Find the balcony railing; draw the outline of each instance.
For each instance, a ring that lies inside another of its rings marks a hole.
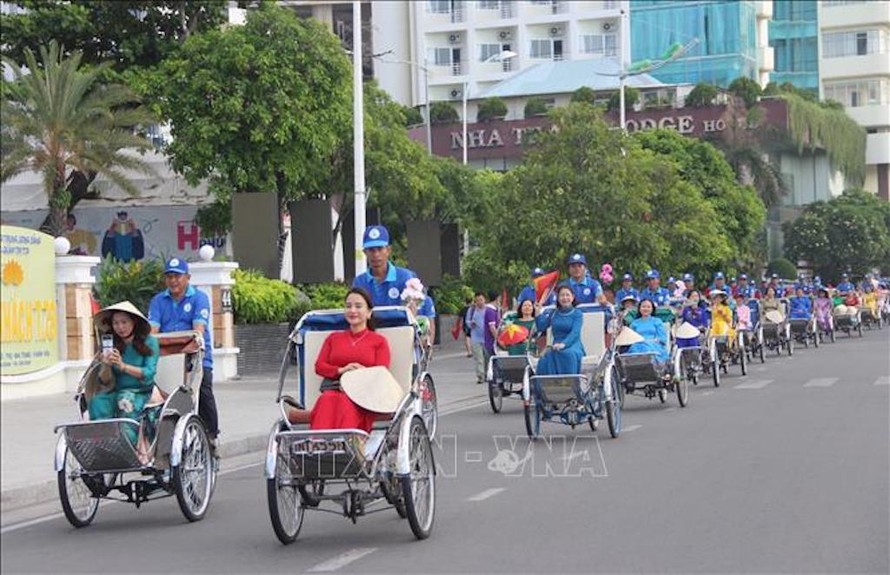
[[[509,19],[515,17],[515,6],[514,2],[509,0],[501,1],[500,8],[500,14],[502,19]]]
[[[451,72],[453,76],[458,76],[462,75],[462,63],[460,62],[453,62],[451,65]]]
[[[465,17],[465,12],[464,7],[462,3],[455,3],[450,13],[452,23],[460,23],[464,21]]]
[[[501,62],[503,72],[508,72],[512,71],[513,68],[512,59],[506,59]]]

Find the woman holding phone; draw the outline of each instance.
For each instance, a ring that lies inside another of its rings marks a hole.
[[[128,300],[105,308],[93,317],[102,335],[102,349],[99,358],[103,366],[99,374],[100,380],[112,389],[94,395],[89,401],[88,408],[91,421],[119,417],[139,420],[143,415],[144,407],[151,397],[160,353],[158,340],[150,334],[150,326],[144,315]],[[137,445],[138,431],[130,426],[124,426],[124,431],[133,444]]]

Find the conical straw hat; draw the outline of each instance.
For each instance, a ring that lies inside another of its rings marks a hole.
[[[351,400],[366,410],[378,413],[390,413],[395,412],[405,395],[405,391],[388,369],[381,366],[376,366],[344,372],[341,376],[340,381],[341,388]]]
[[[776,310],[771,310],[765,313],[765,317],[769,322],[774,323],[782,323],[784,320],[784,315],[780,312]]]
[[[687,322],[683,322],[678,328],[676,332],[676,337],[678,338],[687,339],[691,338],[698,337],[699,333],[699,329]]]
[[[135,305],[128,301],[124,301],[113,304],[102,309],[93,316],[95,325],[99,326],[100,329],[111,329],[111,323],[110,319],[113,312],[118,311],[127,312],[140,320],[146,324],[150,323],[145,316]]]
[[[644,341],[643,337],[629,327],[625,327],[619,334],[615,342],[617,346],[627,346]]]

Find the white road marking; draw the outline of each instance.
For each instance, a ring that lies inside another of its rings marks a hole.
[[[877,379],[874,383],[875,386],[890,386],[890,376],[882,376]]]
[[[445,410],[439,411],[439,416],[448,415],[465,411],[478,408],[478,407],[487,405],[490,403],[486,400],[478,403],[473,404]]]
[[[476,502],[485,500],[498,494],[501,492],[505,491],[506,488],[492,488],[484,491],[480,493],[468,498],[468,501]]]
[[[833,385],[837,382],[839,378],[816,378],[808,381],[803,387],[829,387]]]
[[[378,548],[354,548],[330,560],[321,563],[308,570],[308,572],[333,572],[355,561],[376,551]]]
[[[772,383],[775,380],[760,380],[741,384],[734,386],[734,389],[761,389]]]
[[[706,391],[702,393],[701,396],[708,396],[714,394],[714,391]]]
[[[621,430],[622,433],[625,433],[635,431],[642,428],[643,426],[638,424],[637,425],[623,426]]]

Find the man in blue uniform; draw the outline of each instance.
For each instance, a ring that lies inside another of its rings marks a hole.
[[[536,290],[534,284],[535,279],[542,276],[546,273],[541,267],[535,267],[531,273],[532,283],[529,284],[523,287],[518,296],[517,300],[517,304],[521,304],[521,302],[527,299],[531,300],[534,304],[538,305]],[[555,290],[551,290],[551,292],[544,302],[539,302],[543,305],[554,305],[556,300]]]
[[[684,283],[685,287],[685,295],[688,296],[691,291],[695,289],[695,283],[694,285],[695,277],[690,273],[688,272],[683,274],[682,279]]]
[[[199,395],[199,415],[205,424],[212,444],[215,448],[219,432],[217,407],[213,391],[213,350],[210,326],[210,302],[207,295],[189,284],[190,277],[188,263],[180,258],[172,258],[166,264],[164,276],[167,289],[155,295],[150,302],[148,318],[152,333],[161,333],[192,330],[202,333],[204,341],[203,374]]]
[[[374,306],[403,305],[401,294],[405,288],[407,281],[417,275],[409,269],[398,267],[389,262],[391,251],[389,232],[384,226],[375,225],[366,228],[363,238],[363,250],[368,261],[368,270],[355,277],[352,285],[366,290],[371,296]]]
[[[578,253],[574,253],[567,259],[569,277],[568,284],[575,293],[576,304],[599,303],[602,305],[608,305],[600,283],[587,274],[587,264],[585,256]]]
[[[850,292],[854,290],[855,288],[854,284],[849,281],[849,276],[847,273],[843,273],[841,277],[842,281],[837,285],[837,289],[838,293],[842,295]]]
[[[761,297],[756,287],[750,284],[747,274],[742,273],[738,277],[737,284],[733,292],[733,295],[741,295],[747,300]]]
[[[660,274],[658,270],[651,269],[646,273],[647,287],[640,291],[640,300],[650,300],[657,306],[667,306],[670,301],[670,294],[667,289],[660,287]]]
[[[634,279],[632,273],[625,273],[622,278],[622,284],[620,289],[615,293],[615,300],[616,304],[620,304],[623,300],[629,296],[631,296],[638,300],[639,298],[639,292],[633,286]]]

